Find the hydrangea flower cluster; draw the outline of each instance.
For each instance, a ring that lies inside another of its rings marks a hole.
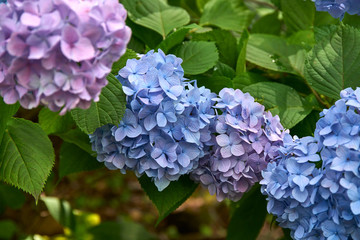
[[[343,19],[344,15],[346,12],[351,15],[360,15],[360,1],[356,0],[312,0],[315,2],[316,8],[319,11],[326,11],[330,13],[334,18],[338,18]]]
[[[263,172],[264,180],[261,181],[263,193],[269,196],[268,211],[277,216],[281,226],[291,229],[294,239],[360,239],[360,154],[359,150],[360,140],[360,87],[355,90],[349,88],[341,91],[341,98],[329,109],[322,112],[322,118],[316,123],[315,138],[307,137],[293,142],[285,141],[284,148],[280,148],[281,158],[278,162],[270,163]],[[296,162],[296,167],[289,168],[292,162]],[[302,155],[298,155],[301,148]]]
[[[24,108],[33,108],[41,104],[46,105],[55,112],[62,109],[61,114],[76,107],[85,108],[89,107],[92,100],[98,101],[101,90],[107,83],[106,76],[111,70],[112,63],[120,58],[126,50],[126,46],[130,39],[131,31],[125,24],[127,12],[117,0],[9,0],[7,4],[0,4],[0,94],[8,105],[19,101]]]
[[[321,177],[321,171],[315,167],[320,158],[317,154],[319,147],[316,141],[313,137],[305,137],[300,139],[296,138],[292,139],[291,135],[286,135],[284,139],[284,146],[279,148],[279,156],[276,161],[270,162],[267,167],[262,173],[264,179],[260,181],[262,193],[268,196],[268,201],[267,208],[268,212],[276,216],[280,226],[291,230],[291,234],[294,239],[324,239],[318,237],[323,235],[316,231],[317,219],[314,214],[322,209],[316,210],[315,206],[317,187]]]
[[[286,132],[281,124],[278,116],[273,117],[270,112],[264,112],[264,106],[255,102],[253,97],[248,93],[244,93],[240,90],[236,90],[228,88],[224,88],[219,94],[215,107],[223,113],[216,118],[214,135],[217,134],[210,156],[201,159],[199,167],[192,172],[191,176],[196,182],[200,182],[203,186],[207,187],[211,195],[215,194],[219,202],[226,198],[236,201],[257,182],[261,179],[261,171],[265,168],[271,159],[277,156],[277,150],[282,144],[283,138]]]
[[[128,170],[134,171],[137,176],[144,174],[153,179],[156,186],[161,191],[168,186],[171,181],[177,180],[182,174],[187,174],[198,166],[199,159],[205,155],[211,143],[211,127],[214,121],[213,99],[216,95],[204,87],[199,87],[188,82],[185,82],[183,70],[181,66],[182,60],[172,55],[166,55],[160,50],[157,52],[151,51],[139,59],[130,59],[124,68],[120,70],[118,78],[123,85],[123,89],[127,97],[127,107],[124,117],[118,126],[104,126],[96,130],[94,134],[90,136],[93,148],[98,154],[98,160],[102,162],[110,169],[119,169],[124,173]]]

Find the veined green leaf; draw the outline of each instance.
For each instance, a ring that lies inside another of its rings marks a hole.
[[[284,19],[285,23],[290,31],[292,32],[296,32],[296,31],[309,29],[314,24],[315,14],[315,5],[313,1],[309,0],[281,0],[281,5]]]
[[[203,73],[212,68],[217,62],[219,58],[218,52],[215,43],[211,42],[198,41],[196,42],[186,42],[176,49],[175,55],[183,59],[183,63],[181,64],[184,70],[185,74],[189,74],[193,75]]]
[[[286,39],[276,36],[272,35],[260,34],[251,34],[249,38],[247,46],[246,59],[251,62],[259,66],[275,71],[292,73],[298,75],[303,76],[303,71],[306,54],[306,51],[301,46],[295,45],[291,45],[287,43]]]
[[[125,111],[126,105],[126,100],[125,95],[122,90],[122,87],[120,83],[113,74],[109,74],[107,78],[109,82],[107,86],[103,88],[101,93],[99,102],[93,102],[89,109],[84,110],[82,109],[75,109],[71,111],[72,116],[76,123],[79,128],[87,134],[93,133],[97,128],[110,123],[117,125],[120,121]]]
[[[54,151],[52,144],[46,134],[39,125],[24,119],[17,119],[13,118],[8,123],[4,135],[2,144],[0,146],[0,159],[2,159],[2,164],[0,167],[0,179],[21,189],[33,195],[37,199],[41,192],[50,173],[55,160]]]
[[[312,51],[308,54],[305,69],[305,76],[307,81],[315,90],[324,95],[335,99],[339,99],[340,90],[350,87],[354,88],[359,86],[360,65],[360,31],[353,27],[342,24],[338,26],[327,26],[320,29],[322,30],[315,33],[321,35],[316,37],[317,42]]]
[[[223,29],[230,30],[241,31],[249,25],[252,19],[255,15],[255,13],[246,8],[245,4],[241,4],[242,1],[234,0],[210,0],[204,7],[203,14],[200,19],[200,25],[213,25],[219,27]]]
[[[167,4],[166,1],[158,0],[123,0],[122,2],[127,10],[131,20],[138,24],[151,29],[157,32],[165,38],[174,28],[180,27],[185,25],[190,22],[190,17],[188,13],[183,9],[178,7],[174,7]]]

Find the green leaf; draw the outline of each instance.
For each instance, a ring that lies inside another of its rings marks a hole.
[[[345,14],[343,21],[344,24],[347,24],[357,28],[360,28],[360,16],[358,15],[353,15]]]
[[[296,135],[301,138],[301,137],[310,136],[314,136],[315,128],[316,128],[316,124],[320,117],[319,114],[321,113],[318,111],[314,110],[305,118],[296,125],[291,129],[291,135]]]
[[[5,123],[16,113],[20,106],[19,102],[11,105],[6,104],[0,96],[0,121],[4,121]]]
[[[291,32],[296,32],[296,31],[309,29],[313,24],[315,17],[315,3],[310,0],[282,0],[281,3],[284,21],[288,28]]]
[[[184,26],[178,29],[175,29],[174,32],[173,32],[167,36],[165,40],[160,43],[156,49],[160,49],[159,48],[162,50],[166,53],[172,48],[181,43],[184,39],[187,34],[192,30],[202,28],[196,24],[189,24],[191,25]]]
[[[179,180],[171,182],[167,188],[160,192],[158,190],[154,184],[151,179],[144,175],[139,180],[142,187],[150,199],[154,204],[158,210],[159,214],[159,217],[157,221],[157,225],[159,223],[167,216],[176,209],[191,196],[194,191],[198,185],[191,180],[188,175],[181,176]]]
[[[227,240],[253,240],[257,239],[257,237],[264,223],[267,214],[266,207],[266,201],[265,196],[262,195],[259,188],[259,185],[255,185],[251,191],[245,194],[238,204],[239,206],[234,212],[230,222],[228,228]]]
[[[111,73],[115,75],[117,75],[120,69],[121,69],[126,66],[126,63],[128,59],[131,59],[138,58],[136,52],[130,49],[127,49],[124,55],[117,61],[113,63]]]
[[[182,7],[184,9],[190,14],[191,18],[199,18],[201,14],[198,8],[196,0],[168,0],[168,2],[170,5]]]
[[[321,26],[326,25],[337,24],[341,21],[338,19],[336,19],[331,16],[328,12],[316,11],[315,14],[314,26]]]
[[[302,76],[306,54],[306,51],[302,47],[295,45],[291,45],[286,42],[286,39],[276,36],[272,35],[260,34],[251,34],[247,46],[246,59],[250,62],[262,67],[268,69],[281,72],[286,72],[296,74]]]
[[[218,61],[219,57],[215,43],[209,42],[197,41],[199,42],[186,42],[179,47],[175,51],[175,55],[183,59],[183,63],[181,64],[184,70],[185,74],[189,74],[193,75],[203,73],[212,68]]]
[[[7,206],[13,209],[18,209],[22,207],[25,202],[25,197],[23,192],[16,188],[12,186],[10,186],[6,184],[0,183],[0,209],[1,207],[5,207]],[[1,209],[0,211],[1,213]]]
[[[119,124],[122,117],[125,111],[126,105],[126,100],[125,95],[122,90],[122,87],[120,83],[113,74],[109,74],[107,78],[109,82],[107,86],[103,88],[101,93],[99,102],[93,102],[89,109],[84,110],[82,109],[75,109],[71,111],[72,116],[76,123],[79,128],[87,134],[93,133],[97,128],[107,124],[111,123],[115,125]]]
[[[126,25],[130,27],[132,31],[132,37],[127,47],[133,49],[134,51],[134,47],[135,47],[140,50],[143,46],[140,45],[139,42],[143,42],[145,45],[152,49],[156,47],[163,39],[163,37],[156,32],[150,29],[137,24],[132,21],[128,18],[126,21]],[[135,52],[142,53],[141,51],[137,51]],[[136,40],[140,41],[136,43]],[[135,46],[133,45],[136,44]]]
[[[151,29],[157,32],[165,38],[174,28],[180,27],[189,23],[190,21],[190,17],[188,13],[183,9],[178,7],[173,7],[169,5],[164,1],[160,0],[123,0],[122,3],[128,11],[129,16],[131,20],[140,25]]]
[[[20,106],[19,102],[11,105],[6,104],[3,100],[1,96],[0,98],[0,145],[1,143],[2,138],[5,128],[6,130],[6,125],[10,118],[16,113]],[[0,160],[0,164],[1,166],[1,162]]]
[[[236,49],[237,47],[237,41],[233,34],[230,31],[218,29],[214,29],[214,30],[206,32],[192,34],[192,41],[202,41],[215,42],[217,48],[219,52],[219,57],[220,61],[232,67],[235,67],[236,63],[237,53]]]
[[[310,51],[315,44],[316,42],[315,43],[314,31],[310,30],[301,30],[303,31],[298,31],[296,32],[288,38],[287,39],[287,43],[291,45],[296,45],[300,46],[305,49],[305,50]]]
[[[119,220],[121,221],[113,222],[107,221],[89,229],[89,233],[93,235],[93,240],[105,240],[103,239],[110,240],[155,240],[156,238],[151,234],[141,225],[131,221]]]
[[[94,152],[92,150],[89,138],[89,136],[78,129],[72,129],[66,132],[57,134],[55,135],[59,137],[65,142],[74,144],[84,151],[88,153],[89,154],[94,154]]]
[[[104,165],[96,160],[96,158],[92,156],[88,153],[77,146],[76,145],[64,142],[61,147],[60,153],[59,174],[60,179],[70,174],[84,171],[88,171],[98,169],[103,167]]]
[[[281,30],[282,23],[279,19],[278,14],[279,16],[279,12],[277,11],[274,12],[269,14],[268,14],[262,17],[253,24],[251,31],[253,33],[261,33],[266,34],[279,35]]]
[[[75,229],[75,218],[72,212],[72,210],[70,205],[67,201],[60,199],[56,197],[41,197],[41,199],[45,204],[52,217],[59,223],[65,227],[67,227],[73,230]]]
[[[265,82],[269,80],[267,78],[255,73],[249,72],[244,72],[246,73],[239,74],[234,78],[232,80],[234,89],[242,89],[247,86],[260,82]]]
[[[239,47],[239,53],[236,65],[236,74],[238,75],[246,72],[246,53],[247,45],[249,37],[249,34],[247,30],[244,30],[242,34],[240,39],[238,49]]]
[[[200,25],[213,25],[221,28],[226,30],[230,30],[241,31],[248,26],[255,15],[255,13],[246,8],[245,5],[241,4],[239,0],[211,0],[204,6],[203,14],[200,19]]]
[[[51,171],[55,159],[53,146],[46,134],[39,125],[24,119],[11,119],[8,124],[4,134],[3,141],[0,147],[0,159],[2,159],[2,164],[0,167],[0,178],[6,182],[19,188],[33,195],[37,199],[40,194]]]
[[[245,87],[243,92],[248,92],[259,102],[264,105],[267,110],[270,110],[273,115],[279,115],[282,124],[285,128],[290,129],[306,117],[310,113],[312,109],[308,106],[304,104],[304,101],[294,89],[286,85],[281,84],[272,82],[261,82]]]
[[[228,77],[224,76],[217,76],[215,75],[210,77],[206,76],[198,76],[196,77],[198,85],[199,86],[205,86],[205,87],[210,89],[211,91],[216,93],[220,92],[223,88],[227,87],[230,88],[232,87],[232,79]]]
[[[4,240],[8,240],[13,239],[13,238],[17,231],[17,227],[15,223],[16,222],[14,222],[10,220],[3,220],[1,221],[0,222],[0,239]]]
[[[214,76],[223,76],[227,77],[231,79],[235,77],[236,75],[236,74],[235,70],[228,65],[221,62],[218,62],[214,68],[213,75]]]
[[[320,32],[321,36],[316,38],[322,40],[317,42],[312,51],[308,55],[305,70],[305,76],[310,86],[320,93],[331,98],[338,99],[341,90],[350,87],[355,88],[359,86],[360,64],[360,31],[353,27],[341,24],[339,27],[338,25],[335,32],[333,27],[326,27]]]
[[[41,127],[45,132],[47,134],[59,133],[64,132],[68,130],[73,126],[75,125],[70,113],[68,113],[64,116],[60,116],[58,112],[54,112],[50,110],[47,108],[42,108],[38,115],[39,121],[39,123]]]

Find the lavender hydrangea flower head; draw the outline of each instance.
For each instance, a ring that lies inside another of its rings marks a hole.
[[[123,89],[127,97],[127,107],[124,117],[118,126],[100,128],[91,136],[92,148],[98,152],[98,160],[104,162],[109,169],[120,169],[124,174],[126,170],[134,171],[137,176],[144,174],[153,179],[154,183],[160,191],[167,187],[171,181],[177,180],[182,175],[187,174],[198,166],[199,158],[207,154],[212,138],[210,134],[214,120],[213,99],[216,95],[204,87],[200,87],[185,81],[184,74],[181,64],[182,60],[172,55],[166,55],[161,50],[157,52],[151,51],[139,59],[130,59],[124,68],[119,71],[118,78],[123,85]]]
[[[6,103],[11,104],[17,101],[25,108],[33,108],[41,104],[46,105],[53,111],[62,110],[61,114],[76,107],[85,108],[89,107],[92,100],[98,101],[101,89],[107,84],[106,75],[110,72],[112,63],[125,53],[126,46],[130,39],[131,31],[125,24],[126,14],[124,7],[115,0],[9,0],[7,4],[0,4],[0,67],[2,74],[0,78],[0,94]]]
[[[316,123],[315,138],[307,137],[293,142],[285,141],[284,147],[280,149],[281,160],[268,165],[267,169],[263,171],[264,180],[261,181],[263,193],[268,196],[268,211],[276,216],[282,226],[290,229],[294,239],[338,239],[351,240],[360,239],[360,153],[359,149],[360,143],[360,87],[355,90],[349,88],[341,91],[341,98],[329,109],[323,111],[320,120]],[[290,211],[301,218],[297,220],[284,218],[285,214]],[[289,163],[296,161],[297,167],[289,170]],[[305,165],[312,167],[312,172],[305,170]],[[303,155],[299,156],[300,149]],[[283,169],[287,170],[282,173]]]
[[[199,182],[208,189],[211,194],[215,194],[219,202],[226,198],[236,201],[256,183],[262,179],[261,172],[272,158],[276,157],[278,147],[282,145],[282,141],[286,132],[281,124],[278,116],[273,117],[270,112],[264,112],[264,106],[255,102],[253,97],[243,91],[225,88],[219,92],[219,97],[214,100],[218,101],[214,107],[223,113],[217,117],[214,132],[217,135],[210,156],[201,159],[199,167],[192,172],[191,176],[195,181]]]
[[[351,15],[360,15],[360,2],[357,0],[312,0],[315,2],[316,8],[319,11],[326,11],[330,13],[334,18],[338,18],[343,19],[344,15],[346,12]]]

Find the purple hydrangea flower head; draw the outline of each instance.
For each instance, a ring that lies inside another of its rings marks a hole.
[[[261,172],[267,165],[269,161],[278,155],[277,150],[281,145],[286,132],[281,124],[278,116],[274,116],[269,112],[264,112],[264,106],[255,102],[253,97],[248,94],[241,91],[228,88],[224,88],[215,99],[217,101],[215,108],[223,113],[217,116],[215,124],[214,133],[215,137],[210,156],[200,159],[199,167],[192,172],[191,176],[196,182],[200,182],[203,186],[207,187],[211,195],[215,194],[219,202],[226,198],[236,201],[256,183],[262,179]]]
[[[267,169],[263,171],[264,180],[261,181],[263,193],[268,196],[268,211],[276,216],[282,227],[289,228],[294,239],[312,239],[316,236],[320,239],[338,239],[351,240],[360,239],[360,153],[359,148],[360,138],[360,87],[355,90],[349,88],[341,91],[341,98],[329,109],[324,110],[319,121],[317,122],[314,137],[306,137],[299,140],[295,138],[292,144],[287,136],[284,141],[284,147],[280,148],[280,160],[268,165]],[[302,217],[297,221],[284,218],[285,214],[291,210],[296,215]]]
[[[9,0],[7,4],[0,4],[0,68],[2,73],[0,77],[0,94],[6,103],[11,104],[19,101],[24,108],[34,108],[40,104],[46,105],[53,111],[61,110],[61,114],[76,107],[85,108],[89,107],[92,101],[98,101],[101,89],[107,84],[106,75],[110,72],[112,63],[120,58],[124,53],[131,34],[130,28],[125,25],[125,21],[127,13],[123,6],[115,0],[22,0]]]
[[[158,52],[150,51],[139,59],[130,59],[124,68],[119,71],[118,79],[123,85],[123,89],[127,97],[127,107],[124,117],[118,126],[109,127],[105,126],[96,130],[96,132],[90,136],[93,148],[98,154],[98,160],[102,162],[110,169],[120,169],[123,173],[127,170],[133,170],[137,176],[145,174],[153,180],[160,192],[167,187],[171,181],[175,181],[182,175],[189,173],[198,166],[199,159],[207,154],[212,143],[211,133],[214,123],[215,113],[212,107],[214,103],[213,99],[217,95],[204,87],[197,87],[196,81],[186,83],[181,65],[182,60],[172,55],[165,55],[160,49]],[[114,147],[107,151],[109,144]]]
[[[330,13],[334,18],[338,18],[343,19],[344,15],[346,12],[351,15],[356,15],[354,14],[360,15],[360,2],[357,0],[312,0],[315,2],[316,8],[319,11],[326,11]]]

